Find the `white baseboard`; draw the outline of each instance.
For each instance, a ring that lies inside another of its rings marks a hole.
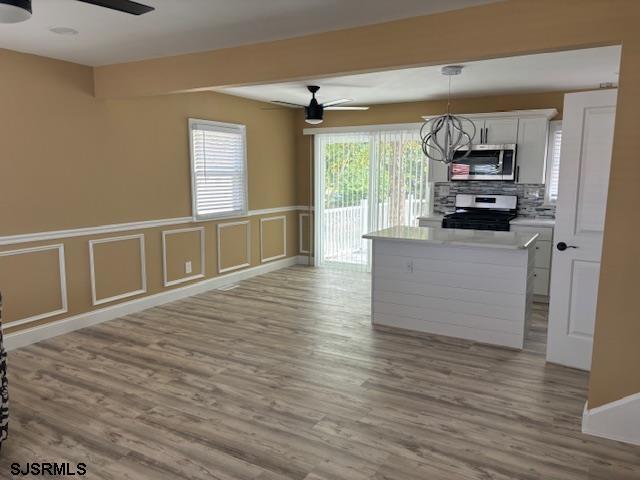
[[[253,277],[294,265],[300,263],[300,257],[290,257],[220,276],[177,288],[73,316],[58,321],[8,334],[4,338],[4,346],[7,351],[13,350],[50,338],[127,315],[170,302],[222,287]]]
[[[591,435],[636,445],[640,445],[640,392],[618,400],[589,410],[586,405],[583,413],[582,432]]]

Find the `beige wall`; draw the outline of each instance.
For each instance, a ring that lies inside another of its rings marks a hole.
[[[251,243],[251,224],[247,221],[240,222],[231,222],[218,226],[219,246],[220,261],[219,259],[220,270],[229,270],[241,267],[241,266],[251,262],[251,253],[249,247]]]
[[[589,402],[594,407],[640,391],[640,305],[634,299],[640,277],[640,256],[628,254],[635,251],[640,225],[628,219],[637,217],[636,198],[640,175],[640,164],[637,160],[637,132],[640,107],[640,31],[636,25],[640,14],[640,2],[631,0],[510,0],[482,6],[427,16],[267,43],[168,58],[98,68],[95,72],[97,95],[103,97],[142,95],[226,85],[246,84],[386,69],[407,66],[450,63],[540,52],[615,44],[623,44],[620,84],[604,243]],[[487,25],[500,25],[495,29],[487,29]]]
[[[6,256],[0,255],[0,278],[1,292],[4,300],[3,313],[5,319],[21,319],[35,316],[45,312],[60,311],[64,306],[61,297],[61,288],[59,258],[58,249],[50,249],[42,251],[18,253]],[[16,272],[25,272],[25,274],[16,274]]]
[[[295,113],[288,110],[264,110],[265,104],[211,92],[190,93],[124,100],[101,100],[94,98],[92,68],[0,49],[0,102],[2,109],[0,134],[3,151],[0,181],[0,236],[32,233],[142,221],[186,217],[191,216],[190,177],[187,119],[191,117],[246,124],[247,134],[249,206],[251,210],[296,206]],[[163,267],[166,263],[168,283],[203,273],[207,279],[218,275],[217,224],[223,221],[173,225],[155,228],[0,246],[0,290],[4,297],[4,323],[8,333],[114,304],[93,304],[89,241],[144,234],[146,294],[127,295],[144,289],[139,239],[129,239],[93,244],[96,301],[122,296],[121,302],[165,290]],[[267,251],[284,251],[282,231],[267,231],[260,237],[260,219],[270,215],[256,215],[243,219],[229,219],[222,222],[247,221],[251,230],[246,242],[223,236],[222,265],[233,264],[240,256],[248,266],[261,265],[261,240]],[[64,244],[68,312],[13,327],[13,322],[63,309],[58,249],[24,253],[15,251],[56,244]],[[278,213],[287,217],[287,256],[298,255],[297,211]],[[203,226],[205,233],[205,269],[201,272],[201,247],[199,231],[166,235],[163,254],[162,232]],[[185,274],[186,261],[192,261],[193,273]]]
[[[206,245],[206,236],[204,239],[204,227],[197,227],[194,229],[180,229],[170,230],[165,232],[164,254],[165,258],[166,270],[165,274],[167,282],[173,282],[182,280],[191,277],[204,274],[206,270],[206,266],[202,269],[203,257],[202,252]],[[186,273],[186,262],[191,262],[192,270],[190,273]]]
[[[368,111],[327,111],[321,128],[334,127],[372,125],[421,122],[422,116],[446,113],[446,100],[439,100],[377,105],[372,106]],[[455,98],[452,102],[452,111],[459,113],[475,113],[535,109],[556,108],[559,113],[556,119],[562,119],[564,92],[545,93],[491,96],[472,98]],[[312,156],[312,136],[302,135],[302,129],[313,127],[304,122],[304,116],[300,113],[297,118],[299,133],[297,137],[298,179],[298,204],[303,205],[309,204],[310,181],[309,176],[310,164],[309,160]]]
[[[266,218],[261,221],[260,232],[262,248],[261,251],[261,260],[273,259],[286,256],[286,250],[287,224],[286,217],[280,216],[274,217]]]
[[[144,253],[143,242],[138,238],[129,236],[116,240],[96,244],[91,247],[93,259],[95,286],[95,297],[97,301],[101,301],[133,292],[142,291],[146,289],[143,271]]]
[[[7,201],[0,202],[0,236],[146,220],[191,216],[190,180],[187,119],[191,117],[246,124],[247,128],[249,203],[250,210],[296,205],[295,152],[291,134],[296,114],[289,110],[263,110],[265,104],[212,92],[205,92],[122,100],[98,100],[93,97],[92,69],[77,65],[0,49],[0,64],[6,74],[0,75],[0,102],[3,106],[0,121],[0,138],[7,167],[0,176],[0,190]]]

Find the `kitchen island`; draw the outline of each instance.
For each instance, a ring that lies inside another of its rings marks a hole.
[[[374,326],[390,327],[465,339],[522,350],[531,312],[536,233],[484,231],[402,226],[390,228],[367,234],[362,237],[372,241],[372,322]]]

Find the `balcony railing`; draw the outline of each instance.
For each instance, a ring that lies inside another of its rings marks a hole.
[[[427,200],[417,200],[412,197],[407,197],[403,203],[402,208],[395,208],[395,212],[390,211],[389,203],[378,203],[375,207],[374,215],[370,214],[368,199],[361,201],[359,205],[344,207],[325,209],[323,218],[322,241],[323,263],[330,263],[360,265],[366,266],[369,262],[369,241],[362,239],[362,235],[373,230],[378,230],[398,225],[417,225],[417,217],[426,211]]]

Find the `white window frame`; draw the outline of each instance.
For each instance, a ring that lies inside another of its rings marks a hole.
[[[248,212],[248,176],[246,126],[242,124],[231,123],[200,119],[192,118],[188,118],[189,149],[191,185],[192,215],[194,222],[198,222],[222,219],[237,218],[247,216]],[[244,208],[240,214],[234,214],[230,215],[224,214],[212,214],[199,216],[197,210],[197,195],[195,171],[194,145],[193,138],[193,126],[197,124],[203,124],[213,128],[219,127],[222,129],[235,129],[239,131],[242,137],[243,151],[243,160],[244,176],[243,180],[244,200]]]
[[[562,120],[549,121],[547,157],[545,161],[545,200],[544,204],[554,206],[558,202],[549,198],[549,187],[551,179],[552,170],[552,164],[554,152],[554,138],[555,134],[558,130],[562,130]]]

